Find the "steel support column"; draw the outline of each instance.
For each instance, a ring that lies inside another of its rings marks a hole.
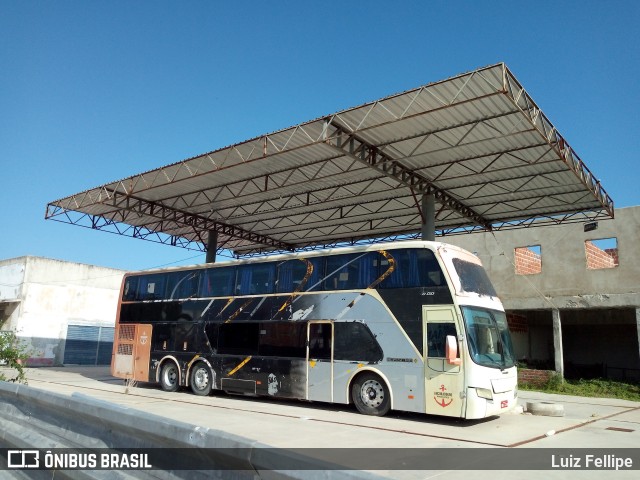
[[[217,231],[212,229],[213,230],[209,230],[208,235],[206,249],[206,263],[215,263],[216,259],[217,246],[218,242],[218,235]]]
[[[423,241],[435,241],[435,194],[424,194],[422,197],[422,206],[423,222],[421,232]]]
[[[553,327],[554,354],[555,362],[555,371],[564,379],[564,365],[563,356],[562,337],[562,333],[560,313],[558,309],[552,309]]]

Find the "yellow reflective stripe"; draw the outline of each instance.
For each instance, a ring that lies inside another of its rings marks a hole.
[[[193,363],[199,358],[200,358],[200,355],[198,354],[194,356],[192,360],[188,363],[187,367],[190,368]]]
[[[245,359],[237,366],[227,374],[227,376],[231,376],[234,374],[246,364],[252,357],[250,356]]]
[[[373,288],[388,277],[395,269],[395,260],[393,256],[388,252],[380,249],[379,253],[385,257],[388,261],[389,265],[386,271],[377,279],[373,283],[366,288],[370,289]]]
[[[248,300],[245,303],[231,315],[224,323],[229,323],[235,319],[244,309],[256,299],[252,298]]]
[[[293,301],[297,293],[301,291],[308,281],[311,276],[313,272],[313,264],[309,261],[303,258],[298,260],[305,261],[307,270],[304,277],[288,299],[279,309],[278,312],[279,313],[286,309]]]

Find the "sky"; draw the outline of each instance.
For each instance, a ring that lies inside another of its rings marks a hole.
[[[639,205],[640,151],[639,93],[640,49],[637,27],[640,22],[640,2],[634,1],[387,1],[256,1],[234,2],[196,1],[24,1],[0,0],[0,260],[31,255],[129,270],[204,262],[205,254],[43,219],[47,203],[88,189],[397,93],[503,61],[603,185],[618,208]]]

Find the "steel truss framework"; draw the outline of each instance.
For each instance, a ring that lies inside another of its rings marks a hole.
[[[579,157],[542,112],[504,64],[497,64],[370,103],[76,194],[48,204],[45,218],[204,252],[209,231],[217,231],[218,250],[230,250],[239,256],[404,238],[417,238],[423,221],[420,196],[433,193],[437,201],[436,228],[443,235],[613,218],[614,202]]]

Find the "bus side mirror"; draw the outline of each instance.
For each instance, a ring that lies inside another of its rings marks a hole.
[[[445,354],[446,358],[448,364],[453,365],[461,365],[461,358],[457,358],[458,354],[458,345],[456,337],[452,335],[448,335],[446,338]]]

